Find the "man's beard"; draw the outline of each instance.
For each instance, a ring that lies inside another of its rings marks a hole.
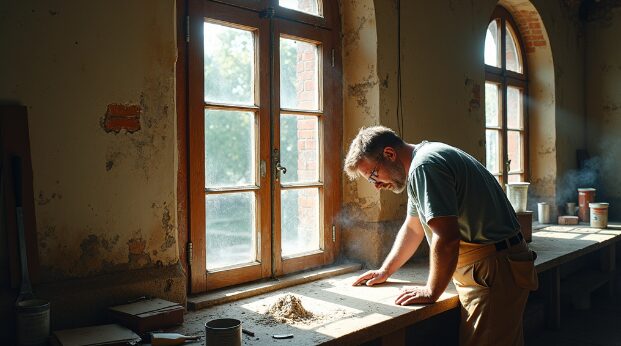
[[[397,194],[402,193],[406,186],[406,173],[404,168],[402,164],[398,159],[394,163],[387,161],[385,162],[384,167],[388,174],[390,187],[387,189]]]

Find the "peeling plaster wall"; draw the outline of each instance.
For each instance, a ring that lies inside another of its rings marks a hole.
[[[608,12],[606,17],[589,22],[587,26],[587,86],[586,90],[587,100],[587,119],[586,123],[588,144],[588,151],[591,157],[596,158],[598,178],[599,183],[597,187],[596,200],[610,203],[609,218],[616,220],[621,219],[621,164],[619,160],[621,155],[621,47],[618,43],[621,36],[621,7],[617,7]]]
[[[474,2],[446,1],[429,2],[401,1],[401,55],[403,127],[403,137],[407,142],[417,143],[424,139],[442,141],[464,149],[483,163],[485,159],[485,97],[484,93],[485,73],[483,62],[485,32],[491,15],[498,2],[491,0]],[[529,76],[531,83],[530,126],[531,186],[529,207],[536,210],[536,203],[543,200],[556,204],[567,202],[558,192],[561,178],[576,167],[576,149],[584,149],[584,29],[578,19],[578,8],[560,1],[537,0],[532,2],[521,0],[502,0],[517,21],[530,25],[522,15],[534,15],[542,32],[543,39],[527,38],[529,49],[527,53]],[[397,35],[398,12],[395,0],[374,0],[374,8],[376,35],[370,26],[361,36],[359,28],[372,21],[367,11],[363,16],[352,10],[350,1],[342,1],[345,77],[353,68],[359,76],[368,76],[364,85],[378,89],[378,98],[365,97],[363,111],[352,113],[351,104],[359,100],[347,91],[352,82],[346,79],[344,98],[345,110],[344,132],[345,149],[360,125],[382,124],[398,130]],[[364,213],[351,212],[372,224],[377,222],[402,221],[405,215],[407,196],[382,191],[378,199],[366,191],[371,186],[362,179],[345,185],[345,199],[349,204],[349,210],[361,209]],[[363,40],[369,45],[376,44],[375,54],[367,48],[361,56],[349,37],[357,37],[356,42]],[[372,110],[376,112],[377,120],[368,114]]]
[[[341,0],[340,5],[342,32],[343,86],[343,95],[344,151],[347,152],[350,142],[355,136],[360,128],[379,124],[379,81],[377,69],[377,34],[375,16],[375,8],[372,0]],[[357,259],[374,266],[380,264],[385,251],[380,247],[371,244],[380,244],[382,224],[378,222],[381,211],[380,195],[372,186],[361,179],[351,181],[344,176],[343,208],[339,216],[342,232],[342,255],[349,258]]]
[[[404,125],[403,136],[407,141],[416,143],[424,139],[442,141],[463,149],[484,163],[485,157],[485,135],[484,131],[485,111],[483,48],[486,28],[493,9],[498,4],[494,1],[474,2],[445,1],[426,3],[424,12],[419,2],[401,1],[401,56],[403,121]],[[531,177],[532,186],[530,208],[536,207],[536,202],[544,200],[557,204],[566,203],[557,192],[561,183],[557,180],[576,167],[575,151],[584,147],[584,41],[583,28],[578,19],[578,8],[566,5],[561,1],[542,1],[502,0],[502,4],[510,11],[523,30],[536,26],[542,33],[524,35],[527,47],[528,75],[531,81],[530,131]],[[396,81],[397,61],[397,9],[394,1],[375,0],[378,29],[378,67],[380,82],[380,109],[381,123],[397,129],[397,85]],[[384,219],[403,218],[406,196],[395,196],[387,193],[382,195],[382,209],[392,211]],[[527,21],[534,14],[537,24]],[[540,34],[542,39],[533,41]]]
[[[176,207],[176,129],[174,68],[176,59],[175,24],[175,3],[171,1],[59,1],[6,1],[0,7],[0,40],[6,48],[0,56],[0,101],[17,102],[28,106],[33,169],[39,254],[44,282],[85,277],[134,269],[166,266],[178,263]],[[123,127],[122,118],[117,131],[108,131],[106,113],[109,105],[125,105],[135,112],[131,129]]]
[[[467,2],[450,1],[436,2],[401,1],[401,53],[403,125],[402,137],[408,142],[417,143],[425,139],[445,142],[460,147],[482,160],[485,154],[484,141],[484,106],[481,102],[484,74],[479,62],[483,60],[483,44],[484,32],[490,12],[486,7]],[[394,129],[398,130],[397,109],[398,100],[397,61],[398,12],[394,1],[375,0],[378,34],[378,58],[381,84],[380,91],[381,123]],[[386,219],[402,219],[406,211],[407,194],[395,195],[391,192],[382,192],[382,216]]]
[[[379,124],[379,90],[377,72],[377,45],[376,26],[374,8],[372,0],[359,1],[355,0],[345,0],[340,2],[342,17],[342,48],[343,60],[343,77],[344,148],[347,149],[352,138],[356,135],[359,128]],[[358,181],[351,182],[345,177],[344,204],[354,203],[363,209],[369,220],[376,220],[379,213],[379,195],[370,185],[358,184]]]
[[[584,57],[585,45],[583,24],[579,21],[577,4],[570,5],[562,1],[533,1],[534,6],[538,12],[549,40],[552,56],[542,49],[537,49],[529,55],[529,69],[537,68],[536,72],[528,74],[532,82],[530,89],[533,101],[529,109],[531,122],[530,127],[532,134],[530,143],[531,161],[533,165],[531,172],[532,191],[529,192],[529,209],[536,210],[536,202],[545,201],[553,205],[561,206],[570,201],[577,201],[577,190],[567,182],[567,178],[577,166],[576,151],[586,147],[584,126],[585,112],[585,78]],[[552,208],[551,213],[552,221],[556,218],[558,208]],[[553,78],[554,84],[549,83]],[[549,92],[553,92],[552,99]]]

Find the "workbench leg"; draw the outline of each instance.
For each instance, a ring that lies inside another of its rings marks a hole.
[[[560,269],[558,266],[543,273],[544,289],[546,290],[545,294],[547,303],[546,306],[546,324],[549,329],[560,329],[561,317],[561,302],[560,279]]]
[[[606,285],[606,289],[609,297],[613,298],[615,289],[615,280],[616,258],[616,245],[614,243],[606,247],[601,250],[601,255],[600,260],[602,273],[603,272],[608,274],[609,279]]]
[[[381,345],[384,346],[405,346],[405,328],[402,328],[390,334],[381,337]]]

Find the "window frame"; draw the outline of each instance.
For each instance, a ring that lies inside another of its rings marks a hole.
[[[178,190],[187,195],[186,232],[185,236],[180,234],[180,239],[187,239],[190,246],[180,250],[187,253],[187,271],[190,275],[188,285],[190,293],[198,293],[266,278],[279,276],[332,263],[337,255],[339,241],[338,226],[334,221],[341,202],[341,150],[322,150],[322,148],[342,148],[342,111],[340,107],[340,93],[340,73],[339,25],[331,15],[338,14],[338,8],[331,2],[324,3],[324,18],[276,6],[273,17],[266,19],[260,6],[277,4],[278,0],[263,0],[253,3],[230,0],[228,5],[222,1],[207,0],[188,0],[187,14],[190,40],[187,44],[187,54],[180,54],[180,58],[187,60],[185,88],[177,88],[186,92],[187,98],[180,108],[187,110],[187,117],[181,126],[185,131],[179,131],[185,138],[185,146],[180,146],[185,152],[187,159],[183,168],[180,164],[180,182],[186,185]],[[258,120],[257,171],[261,161],[265,161],[266,171],[264,178],[257,172],[257,226],[260,239],[258,262],[208,272],[206,267],[205,202],[206,192],[201,191],[200,186],[204,186],[204,86],[203,73],[192,73],[203,66],[203,28],[206,18],[257,29],[255,36],[258,48],[256,56],[257,66],[255,70]],[[325,42],[321,53],[324,64],[319,68],[324,91],[319,95],[331,95],[319,100],[321,117],[319,127],[319,137],[323,144],[320,149],[320,167],[319,180],[320,194],[320,224],[322,229],[322,249],[316,253],[282,259],[279,255],[280,229],[276,230],[280,214],[280,185],[275,182],[273,149],[279,149],[279,123],[280,115],[278,91],[270,95],[270,89],[279,90],[279,70],[270,71],[270,66],[277,66],[279,56],[277,43],[281,32],[289,36],[310,37],[311,40]],[[273,42],[275,48],[268,46]]]
[[[528,108],[528,70],[525,47],[518,26],[508,11],[503,6],[497,6],[494,11],[487,25],[498,19],[500,28],[500,40],[501,44],[500,51],[501,63],[501,67],[491,66],[484,63],[485,71],[485,82],[491,82],[499,85],[499,110],[501,114],[501,122],[499,131],[500,137],[500,145],[499,152],[501,153],[500,172],[500,176],[492,172],[502,186],[509,182],[509,175],[514,175],[519,174],[520,181],[528,181],[530,176],[529,153]],[[508,151],[508,131],[516,131],[508,128],[507,113],[507,94],[508,87],[515,87],[522,90],[522,104],[523,128],[520,132],[522,133],[521,150],[522,170],[509,174]],[[516,44],[516,48],[521,59],[522,69],[522,73],[518,73],[507,69],[506,56],[506,35],[509,34],[512,36]],[[507,25],[512,28],[513,34],[506,33]],[[485,126],[485,130],[498,130],[498,127],[489,127]]]

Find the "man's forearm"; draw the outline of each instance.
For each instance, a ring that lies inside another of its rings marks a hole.
[[[422,230],[422,226],[417,217],[416,219],[408,218],[401,227],[394,242],[390,252],[384,261],[381,269],[386,271],[390,275],[397,271],[415,252],[423,239],[424,233]]]
[[[430,262],[430,271],[427,285],[431,290],[431,294],[434,301],[438,299],[440,295],[444,292],[455,270],[457,264],[459,249],[459,239],[448,239],[434,235],[431,243],[430,252],[431,261]]]

